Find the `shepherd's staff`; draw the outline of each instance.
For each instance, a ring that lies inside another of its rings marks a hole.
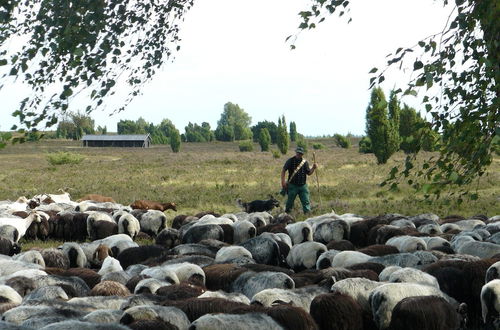
[[[322,200],[320,192],[319,181],[318,172],[318,168],[316,168],[315,173],[317,185],[318,192],[320,203],[320,208],[322,208]],[[316,163],[315,152],[313,152],[313,162]]]

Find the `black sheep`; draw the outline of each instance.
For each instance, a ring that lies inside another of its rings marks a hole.
[[[134,247],[128,248],[119,253],[116,258],[120,263],[123,269],[126,269],[128,266],[141,263],[151,258],[157,257],[161,255],[167,251],[164,247],[156,245],[143,245],[145,246]]]

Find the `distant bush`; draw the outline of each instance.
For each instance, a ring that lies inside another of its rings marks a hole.
[[[362,153],[373,153],[372,149],[372,145],[371,140],[369,137],[365,136],[359,141],[359,152]]]
[[[78,164],[82,162],[85,158],[84,156],[76,153],[66,152],[58,152],[54,153],[50,153],[46,155],[46,157],[49,163],[54,166],[56,165],[69,164]]]
[[[281,152],[278,150],[272,150],[273,159],[274,158],[280,158],[281,156]]]
[[[350,140],[346,137],[342,135],[338,134],[334,134],[334,140],[337,146],[341,147],[342,148],[348,148],[352,145],[351,144]]]
[[[250,140],[246,140],[239,143],[239,148],[240,152],[248,152],[253,151],[253,142]]]
[[[313,149],[318,150],[323,149],[326,147],[321,143],[315,143],[313,144],[312,145]]]
[[[297,148],[298,147],[302,147],[307,154],[308,149],[308,145],[304,137],[300,136],[299,136],[296,141]]]
[[[269,147],[271,142],[271,136],[267,128],[263,127],[265,128],[261,128],[259,132],[259,139],[258,141],[260,145],[261,149],[262,152],[269,151]]]
[[[176,153],[180,151],[181,143],[181,137],[178,130],[174,128],[172,128],[170,134],[170,145],[173,152]]]

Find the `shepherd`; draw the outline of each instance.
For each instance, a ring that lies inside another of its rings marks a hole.
[[[310,168],[308,161],[303,157],[304,153],[304,149],[301,147],[297,147],[295,151],[296,155],[288,159],[285,163],[281,172],[281,184],[282,188],[281,193],[282,195],[287,194],[287,198],[285,212],[288,213],[292,210],[296,196],[298,195],[301,202],[304,214],[311,212],[310,201],[310,195],[307,183],[306,184],[307,176],[312,175],[317,167],[316,161]],[[285,175],[288,170],[288,180],[285,180]]]

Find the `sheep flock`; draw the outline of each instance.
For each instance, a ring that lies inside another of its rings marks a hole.
[[[286,213],[244,212],[221,214],[210,212],[189,215],[164,211],[170,209],[177,212],[176,204],[137,200],[128,206],[117,203],[111,198],[93,194],[76,201],[64,194],[39,194],[30,198],[22,197],[15,201],[0,201],[0,329],[226,329],[361,329],[500,329],[500,215],[491,216],[479,215],[467,218],[457,215],[442,217],[435,214],[365,216],[353,214],[325,214],[298,221]],[[22,249],[21,242],[50,239],[65,242],[56,248]],[[155,244],[138,245],[144,239]]]

